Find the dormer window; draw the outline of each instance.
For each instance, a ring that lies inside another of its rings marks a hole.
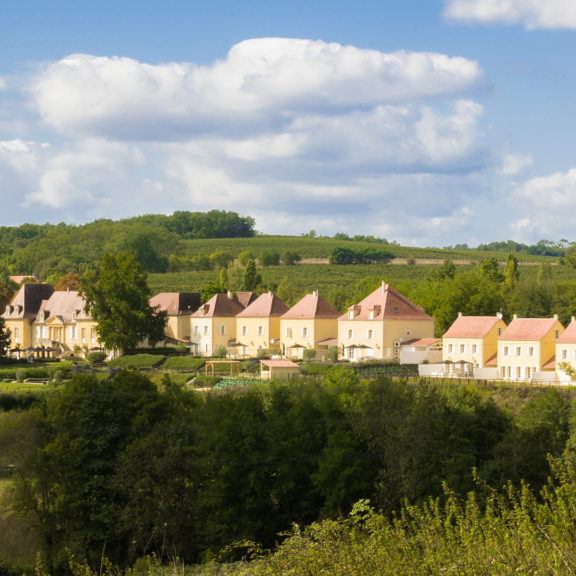
[[[350,309],[348,312],[348,318],[349,320],[353,320],[355,315],[354,309]]]
[[[395,306],[394,308],[394,312],[395,314],[399,314],[400,312],[400,311],[399,307]]]
[[[375,318],[375,311],[374,309],[370,309],[369,312],[369,319],[372,320]]]

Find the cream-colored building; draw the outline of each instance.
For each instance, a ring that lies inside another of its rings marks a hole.
[[[570,381],[570,379],[562,369],[562,365],[567,364],[571,369],[576,369],[576,318],[572,317],[570,322],[565,331],[561,334],[556,343],[556,366],[558,374],[561,380],[566,381]]]
[[[326,355],[331,346],[337,347],[338,319],[340,313],[315,291],[305,296],[282,316],[280,321],[281,335],[281,346],[282,354],[290,358],[296,359],[303,358],[305,349],[315,350],[321,356]]]
[[[6,310],[3,316],[11,333],[11,348],[14,354],[18,350],[37,355],[57,356],[83,353],[102,348],[97,331],[97,324],[85,311],[85,300],[77,291],[54,291],[51,286],[38,284],[25,284],[20,289]]]
[[[442,355],[442,360],[446,365],[446,373],[459,375],[472,373],[474,368],[483,368],[496,366],[496,361],[498,349],[498,338],[504,333],[506,326],[500,313],[493,316],[465,316],[459,313],[458,317],[443,336]]]
[[[15,295],[10,303],[6,307],[2,317],[5,321],[6,327],[10,330],[11,338],[10,346],[11,350],[28,350],[34,347],[33,333],[33,324],[44,299],[48,299],[54,291],[52,286],[45,284],[23,284]]]
[[[499,338],[497,362],[499,377],[506,380],[531,380],[536,373],[555,370],[555,358],[557,342],[565,330],[556,315],[552,318],[537,319],[533,318],[514,318]]]
[[[216,294],[191,315],[191,336],[190,340],[193,353],[205,356],[212,356],[221,349],[226,349],[227,354],[236,355],[236,316],[244,310],[244,306],[229,292],[228,294]]]
[[[280,351],[280,317],[287,312],[289,308],[284,302],[270,291],[261,295],[236,316],[236,347],[237,355],[255,357],[264,350],[275,352]]]
[[[34,336],[33,340],[36,347],[52,348],[58,354],[87,352],[102,349],[102,345],[99,339],[96,322],[85,312],[86,301],[77,291],[55,291],[48,299],[43,301],[33,324]]]
[[[340,358],[356,361],[372,359],[393,360],[398,358],[399,350],[402,343],[417,338],[432,338],[434,334],[434,320],[419,307],[386,283],[382,282],[381,286],[359,303],[350,307],[338,320],[338,345]]]
[[[151,307],[167,313],[167,322],[165,331],[166,341],[189,343],[191,338],[191,316],[198,308],[200,304],[200,297],[199,293],[160,293],[151,298],[149,302]]]

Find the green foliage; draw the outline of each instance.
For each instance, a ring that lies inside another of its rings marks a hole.
[[[6,357],[10,347],[10,336],[11,338],[10,330],[6,327],[4,319],[0,317],[0,358]]]
[[[184,356],[174,356],[167,359],[161,368],[168,370],[185,370],[194,372],[200,369],[204,366],[205,361],[204,359],[188,355]]]
[[[243,290],[250,291],[255,291],[260,286],[262,282],[262,278],[257,269],[255,261],[252,259],[247,262],[246,267],[244,271],[243,278]]]
[[[303,358],[305,362],[309,362],[313,360],[316,356],[316,350],[315,350],[311,348],[305,348],[303,352]]]
[[[287,251],[282,254],[281,260],[282,258],[282,263],[287,266],[292,266],[296,264],[301,260],[301,256],[297,253],[293,251]]]
[[[262,266],[278,266],[280,263],[280,253],[275,250],[266,250],[261,253],[259,260]]]
[[[364,264],[385,263],[391,260],[394,256],[391,252],[369,248],[365,248],[361,250],[356,250],[346,247],[336,247],[331,251],[329,258],[330,263],[339,265],[350,264]]]
[[[227,351],[226,347],[222,346],[220,346],[214,350],[213,355],[214,357],[219,358],[226,358],[227,356]]]
[[[109,361],[110,367],[123,368],[142,369],[158,367],[166,360],[166,356],[155,354],[137,354],[133,355],[124,355]]]
[[[107,254],[103,256],[96,270],[87,272],[82,279],[82,292],[86,300],[89,312],[98,324],[97,328],[100,339],[107,348],[123,350],[132,348],[145,339],[153,345],[162,339],[167,318],[166,312],[152,309],[149,304],[150,291],[147,284],[146,274],[136,260],[132,252],[120,252],[115,254]]]
[[[96,364],[102,363],[106,360],[106,356],[107,356],[105,352],[101,352],[95,351],[97,352],[92,352],[87,355],[86,358],[89,362]]]

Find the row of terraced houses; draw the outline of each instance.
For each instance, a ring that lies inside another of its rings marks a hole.
[[[431,376],[469,376],[481,379],[499,379],[521,381],[570,381],[563,368],[564,363],[576,368],[576,323],[573,319],[566,329],[557,318],[513,318],[507,326],[499,313],[493,316],[459,316],[442,338],[434,338],[434,321],[424,310],[385,282],[358,304],[350,306],[343,316],[317,292],[306,295],[291,308],[270,291],[257,297],[251,292],[217,294],[201,305],[198,293],[160,293],[150,300],[152,306],[168,313],[165,344],[185,344],[194,355],[211,356],[224,351],[231,357],[254,357],[264,354],[291,359],[303,359],[306,350],[314,350],[319,358],[325,357],[336,348],[339,359],[353,361],[377,360],[419,365],[420,374]],[[2,316],[10,330],[12,354],[63,356],[101,349],[96,322],[86,313],[84,299],[75,291],[56,291],[46,284],[23,284]]]

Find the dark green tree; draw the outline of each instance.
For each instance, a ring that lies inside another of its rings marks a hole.
[[[256,264],[254,260],[250,260],[247,264],[244,272],[243,279],[243,290],[253,291],[257,289],[262,282],[262,278],[257,269]]]
[[[95,270],[87,272],[81,279],[81,291],[86,301],[87,310],[98,323],[98,333],[106,348],[124,351],[135,347],[145,339],[153,346],[163,338],[167,317],[166,313],[155,310],[149,304],[150,293],[145,272],[131,251],[124,251],[113,254],[104,255]]]
[[[512,286],[515,285],[519,278],[518,261],[517,257],[514,254],[510,253],[507,260],[506,264],[505,275],[505,281],[508,286]]]

